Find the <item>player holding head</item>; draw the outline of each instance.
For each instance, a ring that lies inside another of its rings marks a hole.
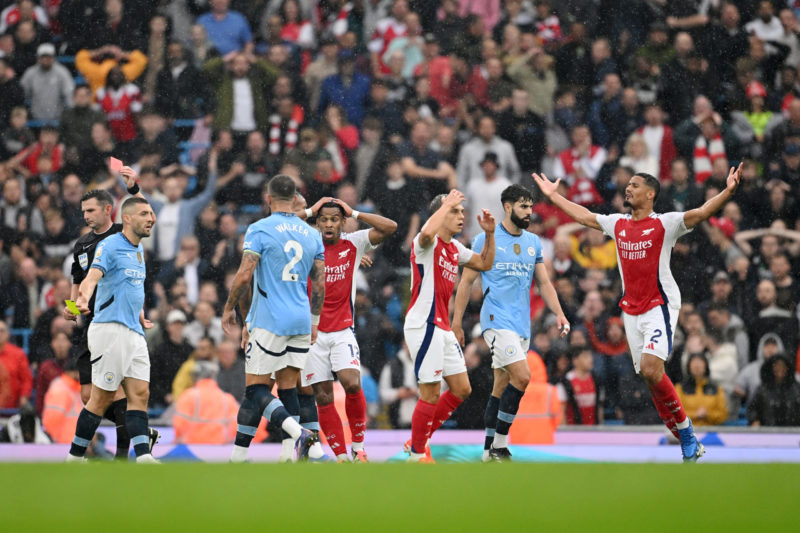
[[[319,414],[319,423],[333,452],[339,461],[349,461],[347,453],[342,422],[333,402],[333,383],[334,373],[346,391],[345,407],[352,436],[352,457],[354,461],[367,462],[364,441],[367,417],[365,400],[360,381],[360,351],[353,330],[353,304],[355,292],[354,277],[364,254],[388,238],[398,228],[395,222],[379,215],[357,212],[341,200],[325,197],[299,216],[316,216],[316,225],[321,234],[325,249],[325,296],[321,314],[317,341],[312,347],[302,376],[303,386],[312,386]],[[373,227],[347,234],[342,233],[345,221],[349,217],[363,222]]]
[[[601,230],[615,240],[619,265],[624,290],[620,303],[625,328],[635,368],[642,376],[650,388],[654,403],[664,423],[680,441],[684,461],[695,461],[704,454],[704,448],[696,439],[690,419],[686,415],[672,382],[664,371],[664,363],[672,351],[673,335],[681,302],[680,291],[671,273],[669,264],[672,249],[677,239],[722,208],[738,186],[741,175],[741,164],[738,169],[730,168],[725,189],[698,208],[686,212],[654,213],[653,206],[660,189],[659,181],[649,174],[637,173],[630,180],[625,190],[624,205],[632,210],[630,214],[597,215],[582,207],[567,200],[557,192],[559,181],[551,182],[543,175],[533,174],[534,179],[542,191],[553,203],[576,221],[588,227]]]
[[[73,280],[70,299],[77,300],[79,293],[79,286],[84,279],[93,261],[97,245],[107,237],[122,230],[122,224],[113,224],[111,215],[114,199],[108,191],[103,189],[92,189],[81,198],[81,207],[87,226],[92,230],[79,238],[75,243],[73,249],[73,263],[71,269]],[[91,312],[79,318],[65,306],[63,310],[64,318],[77,322],[72,341],[78,350],[77,365],[81,390],[81,397],[84,404],[89,401],[92,385],[91,355],[88,347],[87,332],[93,316]],[[116,425],[116,458],[128,460],[130,440],[127,430],[125,416],[127,401],[123,388],[120,386],[112,403],[102,416]],[[120,170],[131,192],[141,197],[136,184],[136,173],[129,167],[125,166]],[[158,438],[158,431],[150,427],[148,431],[151,448]],[[95,297],[93,293],[89,301],[89,308],[94,309]]]
[[[433,462],[428,450],[427,442],[433,433],[471,393],[471,389],[462,352],[458,341],[450,328],[449,305],[460,265],[466,265],[474,270],[485,271],[491,269],[495,252],[494,234],[495,220],[489,211],[484,209],[477,219],[486,236],[484,246],[480,254],[473,252],[452,237],[464,229],[464,194],[452,189],[449,194],[436,196],[430,204],[431,216],[414,239],[410,258],[412,274],[411,285],[411,301],[405,317],[404,334],[419,384],[420,396],[412,417],[412,436],[406,447],[411,462]],[[442,377],[450,389],[440,396]]]
[[[236,304],[246,321],[242,333],[242,344],[246,354],[246,393],[238,414],[238,428],[231,462],[243,462],[262,415],[285,432],[281,460],[291,460],[292,446],[296,444],[298,458],[304,459],[317,439],[314,433],[302,428],[294,417],[299,417],[300,409],[296,386],[301,371],[305,365],[310,345],[315,342],[325,291],[324,249],[319,232],[294,215],[297,201],[294,181],[287,175],[277,175],[269,181],[267,199],[272,214],[250,225],[245,234],[242,259],[223,312],[223,329],[230,335],[236,326]],[[275,373],[280,399],[273,397],[268,386],[271,373]],[[308,289],[309,276],[312,286],[310,303]],[[249,293],[253,280],[252,305]]]
[[[121,384],[127,397],[126,425],[138,462],[156,462],[152,455],[148,430],[147,406],[149,395],[150,361],[143,330],[153,326],[144,316],[144,284],[146,276],[144,250],[140,240],[150,235],[155,221],[155,214],[147,201],[139,197],[132,197],[123,202],[122,209],[122,231],[109,236],[97,245],[92,265],[79,287],[76,304],[83,315],[90,312],[89,303],[97,289],[93,319],[88,331],[88,348],[94,358],[91,362],[92,389],[89,400],[79,416],[75,436],[67,460],[81,460],[103,416],[114,400]]]
[[[533,202],[532,192],[519,185],[512,185],[503,190],[500,200],[506,213],[496,237],[496,250],[493,269],[480,273],[481,285],[485,295],[480,317],[483,336],[491,350],[494,373],[494,386],[485,411],[486,435],[483,460],[508,460],[511,455],[508,449],[508,433],[530,379],[530,371],[527,360],[531,329],[530,312],[530,290],[535,276],[540,292],[548,307],[556,316],[562,337],[568,333],[570,326],[563,312],[543,261],[541,241],[538,236],[525,230],[530,224]],[[453,330],[460,343],[464,344],[462,321],[471,288],[479,273],[471,268],[465,268],[457,292],[454,309]],[[472,242],[472,251],[479,251],[484,247],[485,235],[480,233]]]

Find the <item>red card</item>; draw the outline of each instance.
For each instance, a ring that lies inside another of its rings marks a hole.
[[[119,159],[110,156],[109,161],[109,167],[111,171],[118,172],[122,169],[123,165],[123,162]]]

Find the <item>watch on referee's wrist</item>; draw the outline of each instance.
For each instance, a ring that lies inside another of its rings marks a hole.
[[[135,195],[140,192],[140,189],[138,183],[134,182],[133,186],[127,188],[127,192],[132,195]]]

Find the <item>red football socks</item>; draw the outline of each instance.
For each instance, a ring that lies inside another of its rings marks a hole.
[[[367,406],[363,390],[360,390],[356,393],[350,394],[346,394],[345,401],[345,409],[351,431],[353,443],[363,442],[365,433],[367,416]]]
[[[418,453],[424,453],[425,447],[430,434],[433,419],[436,409],[436,405],[424,401],[420,399],[417,403],[412,417],[411,438],[413,452]]]
[[[347,454],[343,425],[334,403],[322,406],[318,406],[318,411],[320,426],[334,455]]]
[[[685,421],[687,417],[673,384],[668,376],[664,374],[661,380],[655,385],[650,386],[653,400],[656,407],[662,420],[670,431],[678,438],[677,426]]]
[[[447,421],[455,410],[462,402],[462,400],[454,396],[449,390],[442,394],[441,394],[436,406],[429,437]]]

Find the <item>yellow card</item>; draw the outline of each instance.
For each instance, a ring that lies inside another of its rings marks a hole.
[[[65,300],[65,303],[67,307],[72,313],[76,315],[80,315],[81,313],[77,306],[76,305],[75,301],[71,300]]]

